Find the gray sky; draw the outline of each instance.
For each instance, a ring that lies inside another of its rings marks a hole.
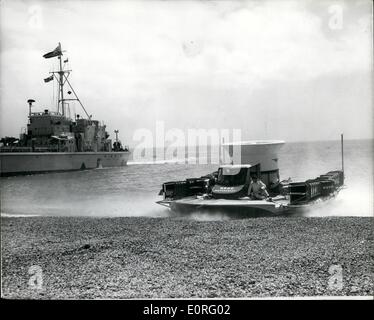
[[[41,55],[53,50],[60,41],[73,71],[70,79],[82,102],[94,118],[105,121],[112,136],[113,129],[119,129],[122,141],[133,145],[132,139],[135,129],[146,128],[154,131],[156,120],[164,121],[166,129],[211,128],[242,129],[242,139],[283,139],[287,141],[338,139],[342,131],[348,139],[373,137],[372,12],[371,1],[135,1],[19,1],[1,0],[0,102],[1,118],[0,135],[18,135],[27,120],[27,99],[34,98],[37,102],[34,111],[53,108],[53,82],[44,84],[43,80],[57,63],[57,59],[44,59]],[[79,105],[75,105],[76,112],[82,114]]]

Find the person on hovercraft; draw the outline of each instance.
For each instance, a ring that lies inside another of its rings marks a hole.
[[[269,195],[266,189],[266,185],[259,179],[258,179],[257,175],[254,175],[250,178],[252,178],[252,180],[248,189],[248,196],[253,200],[262,200],[266,198],[269,198]]]

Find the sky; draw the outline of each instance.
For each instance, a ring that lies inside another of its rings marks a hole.
[[[342,132],[347,139],[367,139],[373,137],[373,108],[372,5],[370,0],[342,1],[317,0],[287,1],[105,1],[98,0],[66,1],[32,1],[0,0],[0,136],[17,136],[26,125],[28,112],[27,99],[36,99],[34,111],[56,110],[53,81],[45,84],[43,80],[57,65],[57,59],[44,59],[42,55],[52,50],[61,42],[65,58],[69,59],[68,67],[73,70],[69,78],[80,99],[93,118],[104,121],[113,139],[113,130],[118,129],[123,143],[133,145],[135,132],[143,128],[155,131],[157,121],[163,121],[166,130],[176,128],[185,132],[189,129],[240,129],[243,140],[266,139],[279,139],[287,141],[337,140]],[[78,104],[70,103],[71,113],[84,114]]]

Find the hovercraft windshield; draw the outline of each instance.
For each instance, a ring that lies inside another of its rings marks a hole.
[[[236,186],[245,184],[247,178],[248,168],[232,167],[220,167],[218,171],[218,175],[217,184],[224,186]]]
[[[235,199],[244,196],[246,196],[251,179],[251,175],[255,174],[260,177],[261,168],[259,163],[255,165],[225,165],[221,166],[218,170],[218,175],[216,183],[212,189],[212,195],[214,198],[225,199]]]

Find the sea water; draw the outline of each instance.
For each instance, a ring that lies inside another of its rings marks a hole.
[[[132,216],[165,217],[170,215],[169,210],[154,203],[162,198],[158,194],[163,182],[202,176],[217,170],[218,164],[185,164],[177,163],[172,159],[166,159],[165,163],[159,162],[152,165],[152,159],[146,159],[144,164],[130,160],[127,167],[101,169],[73,172],[41,174],[13,177],[1,178],[1,216],[105,216],[109,217],[118,216]],[[312,208],[302,215],[309,216],[373,216],[373,140],[351,140],[344,143],[345,182],[346,188],[341,191],[336,198],[317,207]],[[278,163],[282,180],[290,178],[294,181],[302,181],[316,177],[329,171],[341,169],[341,156],[340,141],[286,143],[281,150]]]

